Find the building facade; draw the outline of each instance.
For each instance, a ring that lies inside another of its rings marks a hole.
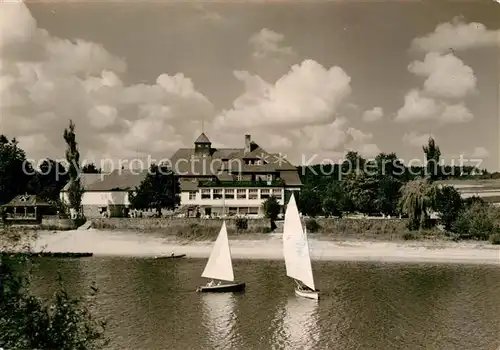
[[[194,143],[194,148],[182,148],[176,151],[170,159],[170,165],[180,181],[180,207],[177,211],[178,215],[199,216],[230,216],[237,215],[253,217],[263,217],[262,203],[271,196],[276,197],[281,205],[285,204],[287,193],[300,190],[302,185],[297,169],[279,154],[268,153],[251,140],[251,135],[245,135],[243,148],[214,148],[206,135],[202,133]],[[82,201],[83,212],[86,217],[115,216],[122,216],[127,214],[130,205],[128,193],[140,185],[148,173],[148,169],[133,170],[127,169],[120,169],[107,174],[82,174],[82,183],[84,190]],[[68,185],[61,191],[61,199],[68,204]]]
[[[131,171],[127,169],[120,169],[107,174],[81,174],[81,181],[84,191],[82,197],[82,210],[84,215],[88,218],[102,217],[103,215],[110,216],[125,216],[130,205],[128,197],[128,192],[140,184],[145,177],[147,171]],[[69,203],[68,195],[67,191],[69,187],[69,183],[61,190],[60,199],[67,204]]]

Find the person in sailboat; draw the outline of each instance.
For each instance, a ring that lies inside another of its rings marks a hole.
[[[211,287],[215,285],[215,282],[212,280],[208,282],[206,286],[209,287]]]

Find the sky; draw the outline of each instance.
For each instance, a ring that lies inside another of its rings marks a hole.
[[[245,134],[268,151],[281,152],[297,165],[341,160],[346,151],[354,150],[369,158],[381,152],[394,152],[406,162],[423,158],[422,146],[432,135],[440,147],[445,162],[459,164],[460,156],[492,171],[500,169],[499,135],[500,29],[500,4],[493,1],[435,1],[427,4],[409,1],[261,2],[133,1],[49,1],[27,2],[0,0],[0,133],[17,139],[29,158],[36,160],[47,157],[64,159],[65,144],[61,134],[71,118],[74,122],[83,163],[122,160],[167,158],[181,147],[190,147],[203,129],[215,147],[243,147]]]

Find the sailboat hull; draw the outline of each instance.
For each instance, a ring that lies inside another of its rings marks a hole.
[[[213,293],[234,292],[241,292],[245,291],[246,286],[243,282],[241,283],[235,283],[222,285],[208,286],[201,286],[197,288],[197,292],[209,292]]]
[[[295,294],[296,296],[310,299],[319,300],[319,292],[317,291],[308,291],[297,288],[295,288]]]

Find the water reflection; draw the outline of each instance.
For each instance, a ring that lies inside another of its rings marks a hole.
[[[321,297],[320,302],[294,297],[293,282],[285,275],[283,263],[276,261],[239,261],[234,273],[243,277],[248,289],[244,295],[196,293],[195,288],[200,282],[199,272],[207,262],[203,259],[187,259],[177,262],[148,259],[114,258],[93,258],[74,260],[43,259],[36,269],[32,286],[43,296],[50,296],[56,285],[57,269],[61,272],[68,289],[78,295],[85,294],[91,281],[95,280],[100,290],[95,311],[98,318],[108,320],[108,335],[112,341],[110,349],[321,349],[341,350],[362,349],[378,350],[435,349],[495,349],[498,345],[500,317],[500,271],[497,267],[415,264],[410,265],[394,264],[316,262],[314,268],[316,280],[320,281]]]
[[[288,298],[284,307],[277,317],[282,318],[281,327],[277,328],[277,333],[275,339],[275,344],[281,346],[280,349],[318,349],[318,344],[319,328],[318,324],[319,320],[318,314],[319,306],[319,302],[317,301],[293,296]]]
[[[237,294],[229,293],[212,294],[209,293],[201,295],[202,309],[202,325],[206,331],[208,343],[212,349],[233,349],[237,348],[236,341],[237,336],[236,327],[236,302]]]

